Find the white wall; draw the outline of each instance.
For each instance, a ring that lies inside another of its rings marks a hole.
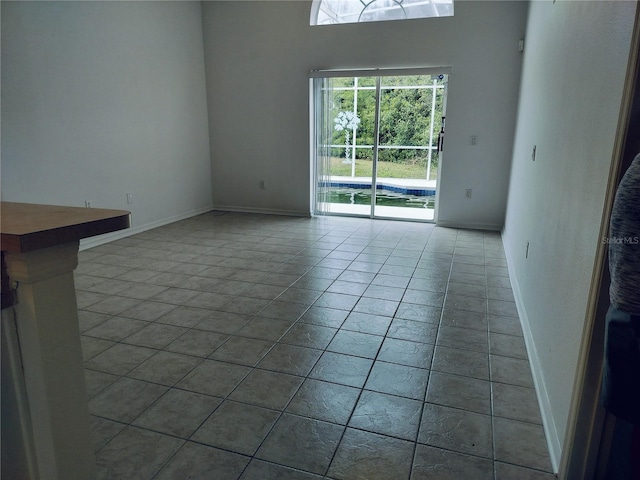
[[[503,239],[536,380],[548,437],[556,465],[560,458],[565,433],[597,246],[606,188],[612,156],[636,6],[636,2],[559,2],[531,2],[528,22],[526,48],[506,220]],[[538,148],[535,162],[530,158],[534,144]],[[526,242],[530,242],[529,255],[525,260]]]
[[[203,2],[204,44],[208,94],[214,204],[229,208],[288,212],[302,214],[309,213],[309,145],[308,72],[312,69],[390,67],[453,66],[450,79],[445,160],[442,169],[439,221],[443,224],[500,228],[504,221],[522,55],[518,51],[518,42],[524,35],[527,7],[525,2],[455,2],[455,17],[388,22],[309,27],[310,1]],[[473,199],[465,200],[465,188],[473,188]],[[478,146],[470,146],[471,135],[478,135]],[[259,190],[260,180],[265,180],[266,190]]]
[[[2,200],[80,206],[89,199],[94,207],[131,210],[133,227],[153,225],[209,208],[212,202],[200,3],[195,2],[14,2],[2,1]],[[127,205],[126,192],[134,193],[133,204]]]

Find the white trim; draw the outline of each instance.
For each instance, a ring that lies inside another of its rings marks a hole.
[[[242,206],[214,205],[212,209],[218,211],[222,211],[244,213],[251,213],[271,215],[291,216],[300,217],[305,217],[309,218],[313,215],[308,211],[287,210],[277,209],[271,209]]]
[[[439,227],[480,230],[501,231],[503,227],[501,224],[482,224],[476,223],[454,222],[437,220],[435,224]]]
[[[348,77],[385,76],[432,75],[444,74],[448,75],[452,73],[453,68],[450,66],[432,66],[430,67],[418,67],[396,68],[373,68],[351,69],[322,69],[312,70],[308,73],[310,78],[325,78]]]
[[[506,247],[503,240],[503,249],[505,253],[510,281],[522,329],[535,389],[541,414],[542,422],[553,471],[556,474],[559,470],[559,464],[562,453],[562,445],[559,437],[558,430],[553,418],[551,405],[548,393],[540,365],[539,357],[532,334],[529,321],[515,271],[513,270],[510,252]],[[502,231],[501,239],[505,232]]]
[[[211,205],[188,212],[159,220],[138,226],[80,240],[80,245],[79,250],[81,251],[134,235],[149,230],[208,212],[216,209]]]

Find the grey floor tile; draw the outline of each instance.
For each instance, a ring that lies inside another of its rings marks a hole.
[[[511,288],[506,288],[490,286],[487,290],[488,294],[488,298],[491,300],[497,300],[511,302],[515,301],[513,293]]]
[[[483,380],[489,380],[489,359],[487,354],[454,348],[440,346],[436,346],[431,367],[434,371],[477,378]]]
[[[436,342],[438,327],[437,323],[429,323],[418,321],[408,320],[400,318],[396,318],[392,322],[388,331],[387,336],[393,338],[420,342],[424,343],[435,344]]]
[[[352,310],[360,298],[358,295],[349,295],[340,293],[328,292],[324,292],[318,299],[313,306],[338,309],[343,310]]]
[[[290,320],[281,320],[269,318],[254,317],[253,319],[248,322],[240,329],[236,333],[237,335],[271,341],[276,341],[287,332],[294,322]]]
[[[401,276],[384,274],[378,273],[371,281],[372,285],[393,287],[396,288],[407,288],[411,280],[411,276]]]
[[[255,459],[253,459],[247,468],[239,479],[240,480],[264,480],[268,479],[289,480],[321,480],[323,477],[313,474],[263,461]]]
[[[165,347],[168,351],[203,357],[207,357],[228,339],[228,335],[212,332],[194,329],[187,331]]]
[[[277,297],[278,302],[279,301],[300,304],[308,306],[312,305],[319,297],[322,293],[317,290],[300,288],[296,287],[290,287]]]
[[[518,317],[518,313],[515,302],[511,301],[505,301],[492,299],[488,299],[488,311],[489,315],[503,316]]]
[[[299,322],[335,328],[339,328],[343,323],[349,314],[349,312],[344,310],[323,307],[311,306],[299,320]]]
[[[494,427],[495,460],[511,464],[544,471],[551,472],[551,464],[542,426],[525,423],[498,417],[493,418]]]
[[[302,416],[309,417],[334,423],[345,425],[349,419],[360,393],[360,389],[332,383],[311,379],[306,379],[289,404],[287,408],[288,412]]]
[[[356,428],[389,436],[401,438],[406,440],[415,441],[418,431],[422,407],[422,401],[370,391],[364,391],[360,397],[349,423],[350,427]]]
[[[308,308],[309,304],[299,303],[294,303],[280,300],[280,297],[273,301],[257,314],[262,317],[266,317],[281,320],[285,320],[296,321]]]
[[[339,293],[351,295],[362,295],[366,291],[368,287],[368,283],[361,283],[353,282],[345,280],[336,280],[325,290],[328,292]]]
[[[322,350],[307,348],[293,345],[281,344],[276,344],[259,363],[258,367],[262,369],[302,376],[306,376],[311,370],[322,354]]]
[[[169,386],[173,385],[180,380],[196,366],[201,363],[202,359],[197,357],[169,352],[160,351],[138,366],[128,374],[129,377]]]
[[[259,369],[255,369],[243,380],[229,396],[230,399],[250,404],[278,410],[283,410],[289,401],[303,382],[303,378],[296,376]]]
[[[488,327],[488,315],[476,312],[462,310],[458,310],[448,307],[444,307],[442,314],[442,325],[480,330],[486,332]]]
[[[297,323],[284,335],[280,341],[283,343],[311,348],[322,349],[326,348],[336,333],[337,330],[333,328],[323,326],[304,323]]]
[[[450,277],[450,282],[463,283],[468,283],[478,285],[485,285],[487,281],[485,275],[474,273],[470,273],[462,272],[458,270],[452,270]]]
[[[483,298],[487,298],[487,289],[485,285],[479,284],[459,283],[453,282],[449,282],[447,290],[447,294],[464,295],[472,297]]]
[[[393,338],[386,338],[384,341],[377,357],[378,360],[421,368],[430,369],[434,346],[430,344],[419,342]]]
[[[396,311],[394,317],[408,320],[438,324],[440,322],[440,318],[442,314],[442,309],[438,307],[426,306],[403,302],[401,302]]]
[[[484,414],[491,414],[491,389],[489,381],[454,375],[433,371],[430,376],[426,396],[426,401],[431,403],[463,409]]]
[[[500,462],[495,462],[495,480],[509,480],[513,479],[524,480],[556,480],[557,477],[551,473],[534,470],[514,465],[505,464]]]
[[[232,334],[237,332],[249,322],[253,317],[249,315],[220,311],[210,311],[208,315],[202,319],[200,319],[194,327],[195,329],[221,333]]]
[[[90,329],[85,332],[85,335],[97,338],[114,341],[119,341],[136,332],[148,325],[148,322],[121,317],[111,317],[111,318]]]
[[[330,344],[326,347],[327,351],[352,355],[373,359],[377,356],[379,350],[383,340],[383,336],[374,335],[346,330],[338,330]]]
[[[387,300],[375,298],[361,297],[353,308],[354,311],[371,314],[387,316],[392,317],[395,313],[400,302],[398,301]]]
[[[182,288],[170,287],[170,288],[151,286],[149,284],[148,288],[162,289],[161,291],[156,293],[151,299],[155,301],[173,305],[182,305],[199,294],[198,290],[191,290]]]
[[[99,313],[103,313],[111,315],[118,315],[128,309],[133,307],[138,304],[141,300],[118,296],[109,296],[94,303],[90,303],[90,305],[86,307],[87,310]],[[89,297],[86,294],[78,297],[78,307],[83,308],[81,300],[82,297]]]
[[[84,369],[87,398],[90,399],[120,378],[120,376],[88,369]]]
[[[191,435],[220,404],[223,400],[218,398],[177,389],[170,389],[149,408],[134,420],[133,424],[140,427],[186,439]]]
[[[163,464],[177,452],[184,442],[183,440],[153,432],[133,427],[127,427],[98,452],[96,459],[97,467],[104,473],[104,478],[131,479],[150,479],[159,471]]]
[[[517,358],[524,359],[528,359],[526,347],[523,337],[519,336],[501,334],[491,332],[489,335],[490,354],[495,355]]]
[[[293,218],[212,211],[83,252],[76,273],[86,379],[99,458],[99,478],[335,479],[449,479],[544,480],[552,476],[531,374],[499,233],[461,230],[430,225],[332,217]]]
[[[212,292],[201,292],[196,296],[186,301],[185,305],[198,308],[202,308],[216,310],[230,303],[234,298],[230,295]]]
[[[310,373],[308,377],[355,387],[362,387],[366,380],[372,365],[373,361],[369,359],[330,352],[325,352],[318,361]]]
[[[152,323],[147,325],[133,334],[123,339],[122,342],[124,343],[152,348],[162,349],[189,330],[187,328],[163,324]]]
[[[420,400],[424,399],[429,374],[429,370],[402,365],[388,363],[380,361],[376,361],[366,382],[365,389]]]
[[[405,289],[400,287],[396,287],[377,285],[371,285],[366,288],[363,294],[365,297],[369,297],[387,300],[396,301],[400,301],[405,293]]]
[[[486,459],[454,452],[419,444],[416,449],[415,458],[411,474],[411,480],[420,480],[424,479],[435,480],[460,480],[464,479],[483,480],[493,480],[493,466],[491,461]]]
[[[158,480],[190,479],[197,480],[208,480],[214,478],[218,480],[235,480],[243,471],[251,458],[204,445],[187,442],[154,478]]]
[[[246,455],[253,455],[259,447],[279,416],[279,412],[259,407],[231,401],[224,401],[193,435],[192,440]]]
[[[468,411],[429,403],[425,403],[418,438],[418,442],[441,448],[458,452],[493,459],[491,416]]]
[[[85,367],[116,375],[124,375],[142,363],[158,351],[150,348],[119,344],[115,344],[85,363]]]
[[[404,303],[416,304],[421,305],[442,308],[445,296],[444,293],[435,292],[424,290],[419,290],[407,289],[402,299]]]
[[[79,329],[81,333],[83,333],[99,325],[112,317],[111,315],[88,311],[79,309],[78,311]],[[82,292],[77,292],[78,295]]]
[[[112,384],[93,397],[89,402],[89,410],[92,415],[98,416],[120,422],[127,423],[131,422],[169,389],[159,385],[123,377]]]
[[[498,333],[518,336],[522,336],[522,328],[519,319],[516,317],[510,317],[490,315],[488,318],[489,331],[493,333]]]
[[[487,331],[443,325],[439,329],[438,336],[436,344],[441,346],[469,350],[481,353],[489,353],[488,336]]]
[[[487,298],[482,298],[472,297],[465,295],[447,294],[445,307],[448,309],[452,309],[472,312],[482,314],[487,314]]]
[[[231,336],[226,342],[212,353],[209,358],[215,360],[254,367],[267,353],[274,346],[274,342],[238,336]]]
[[[175,386],[191,391],[221,397],[226,397],[242,380],[252,370],[248,367],[210,360],[205,360],[194,369]]]
[[[81,345],[83,357],[83,361],[89,360],[110,347],[114,345],[115,342],[108,340],[86,336],[81,336]]]
[[[167,303],[148,301],[143,301],[119,314],[123,317],[146,321],[155,321],[160,317],[168,313],[175,308],[175,306]]]
[[[489,355],[490,363],[491,381],[534,388],[533,379],[528,360],[506,357],[495,355]]]
[[[209,310],[183,306],[179,306],[157,319],[156,323],[166,324],[181,327],[192,328],[207,318],[215,314]]]
[[[456,262],[452,264],[451,272],[454,274],[454,278],[461,273],[468,273],[485,277],[486,273],[486,267],[483,265]],[[473,283],[466,283],[469,285],[473,285]],[[457,283],[454,279],[454,283]],[[487,282],[481,282],[483,284]]]
[[[542,424],[539,407],[535,390],[531,388],[492,382],[493,414],[496,416],[537,424]]]
[[[115,422],[111,420],[93,416],[90,416],[90,420],[92,437],[95,452],[97,452],[126,427],[127,425],[123,423]]]
[[[342,439],[328,472],[329,477],[341,480],[348,480],[362,478],[370,480],[381,480],[407,478],[411,469],[411,464],[415,443],[374,433],[348,428]],[[364,444],[367,448],[362,448]]]
[[[414,275],[408,284],[408,288],[414,290],[421,290],[434,292],[441,293],[445,293],[447,290],[448,279],[437,276],[422,278],[417,277]]]
[[[341,329],[376,335],[380,335],[384,336],[387,332],[392,321],[392,317],[362,313],[360,312],[351,312],[342,325]]]
[[[325,473],[329,465],[343,433],[345,427],[318,420],[300,417],[288,414],[284,414],[278,421],[256,454],[257,458],[269,461],[290,467],[321,475]]]

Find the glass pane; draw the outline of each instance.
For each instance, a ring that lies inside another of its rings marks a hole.
[[[366,22],[449,16],[453,16],[454,12],[453,5],[453,0],[324,0],[314,0],[311,11],[310,25],[318,25],[348,23]]]
[[[375,212],[376,216],[430,220],[434,218],[436,182],[439,156],[437,150],[438,135],[441,129],[445,76],[412,75],[410,76],[390,76],[381,78],[379,145],[376,181]]]
[[[319,183],[317,203],[323,203],[324,209],[334,213],[371,215],[371,190],[373,166],[373,142],[375,134],[375,77],[331,78],[331,84],[327,83],[323,93],[327,108],[326,119],[330,121],[331,127],[330,131],[325,127],[325,138],[320,140],[326,147],[325,175],[323,181]]]

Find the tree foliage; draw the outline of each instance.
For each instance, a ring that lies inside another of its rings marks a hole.
[[[379,132],[379,145],[383,147],[398,146],[436,146],[442,119],[442,110],[443,88],[436,89],[436,108],[432,110],[433,101],[432,96],[434,89],[426,87],[434,85],[443,86],[443,80],[437,76],[422,76],[381,77],[380,127]],[[341,111],[354,112],[354,100],[357,101],[356,112],[361,121],[356,133],[354,141],[357,146],[369,145],[369,148],[356,148],[356,157],[371,159],[375,133],[375,112],[376,102],[375,77],[349,77],[333,79],[333,110],[334,118]],[[379,161],[426,165],[428,150],[395,148],[380,148],[379,153]],[[339,146],[344,140],[344,133],[335,131],[331,143]],[[343,155],[343,149],[336,147],[332,151],[332,155],[337,157]],[[431,126],[432,116],[434,132],[431,137]],[[438,157],[432,154],[432,162]],[[354,88],[357,83],[357,96]]]

